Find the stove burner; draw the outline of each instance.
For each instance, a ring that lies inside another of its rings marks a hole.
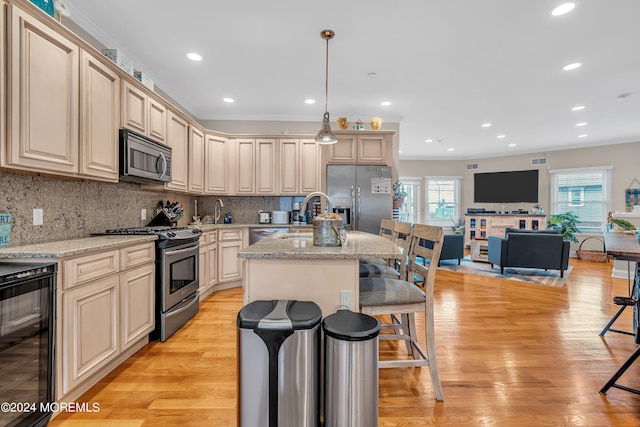
[[[127,235],[125,234],[146,235],[156,235],[188,229],[187,227],[180,227],[158,226],[154,226],[152,227],[139,227],[127,228],[115,229],[107,230],[106,233],[108,234]]]

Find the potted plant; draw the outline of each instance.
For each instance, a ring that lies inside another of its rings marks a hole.
[[[407,196],[407,192],[404,190],[403,185],[400,181],[396,181],[396,182],[393,186],[393,208],[399,208],[402,203],[403,203],[406,196]]]
[[[562,234],[564,238],[572,242],[577,243],[579,242],[577,238],[573,235],[581,231],[577,227],[581,222],[576,215],[571,212],[567,212],[565,213],[551,215],[547,223],[547,229],[553,229],[560,230],[560,234]]]

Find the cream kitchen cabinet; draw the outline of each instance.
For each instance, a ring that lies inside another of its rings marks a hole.
[[[213,288],[217,281],[218,270],[217,247],[217,231],[204,232],[200,238],[199,280],[200,302],[202,303],[206,297],[212,293],[214,289]]]
[[[305,195],[311,192],[320,190],[320,151],[318,146],[313,139],[281,139],[279,142],[279,195]]]
[[[196,194],[203,194],[205,185],[205,135],[201,130],[191,125],[189,128],[189,144],[188,173],[188,192]]]
[[[228,175],[230,159],[229,157],[230,143],[228,139],[214,134],[206,134],[205,151],[205,194],[223,195],[228,193]]]
[[[7,25],[8,63],[8,112],[9,132],[2,158],[2,166],[11,168],[75,176],[78,172],[79,116],[79,46],[11,3],[8,7]]]
[[[244,227],[230,228],[224,228],[218,229],[218,267],[217,284],[223,284],[231,282],[239,282],[242,278],[242,259],[238,258],[238,253],[245,246],[244,231]]]
[[[155,328],[155,244],[151,242],[61,260],[60,278],[62,284],[58,292],[58,326],[56,368],[57,374],[57,399],[72,399],[78,397],[115,367],[148,342],[148,334]]]
[[[168,135],[168,114],[167,109],[164,104],[149,96],[140,88],[125,80],[123,81],[122,100],[122,126],[149,137],[160,143],[166,144]]]
[[[80,50],[80,120],[79,171],[81,175],[107,181],[117,182],[119,177],[118,150],[118,130],[120,118],[120,77],[109,67],[86,51]]]
[[[235,180],[235,194],[240,195],[276,195],[276,163],[277,155],[275,139],[244,139],[240,138],[235,140],[236,153],[235,160],[236,173]]]
[[[327,163],[362,164],[389,165],[392,161],[392,156],[391,149],[393,132],[378,131],[342,132],[337,131],[338,143],[327,146]]]
[[[165,185],[166,188],[175,191],[186,192],[188,189],[189,160],[188,155],[189,133],[189,125],[186,120],[176,114],[172,111],[169,111],[168,118],[168,132],[167,145],[172,148],[171,159],[171,182]]]

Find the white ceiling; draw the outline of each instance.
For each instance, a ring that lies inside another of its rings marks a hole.
[[[327,27],[337,33],[329,46],[329,109],[334,129],[336,117],[346,116],[351,123],[374,116],[400,124],[400,159],[465,159],[521,153],[550,151],[570,147],[640,141],[640,0],[572,0],[577,7],[566,16],[552,17],[551,10],[566,0],[331,0],[319,1],[291,0],[187,1],[152,0],[67,0],[73,20],[104,44],[121,49],[166,92],[202,120],[317,120],[319,127],[324,109],[325,43],[318,34]],[[200,63],[188,60],[185,54],[194,51],[205,57]],[[564,65],[581,61],[582,67],[570,72],[561,70]],[[305,105],[306,98],[316,98],[316,105]],[[234,104],[223,103],[224,96],[236,99]],[[581,111],[570,111],[577,104],[587,107]],[[391,106],[382,107],[380,101],[391,101]],[[632,94],[622,101],[617,98],[626,93]],[[485,121],[493,124],[488,128],[480,127]]]

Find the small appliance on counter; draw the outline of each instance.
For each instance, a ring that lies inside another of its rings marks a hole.
[[[271,217],[271,222],[274,224],[289,224],[289,212],[287,211],[273,211]]]
[[[259,215],[259,223],[262,224],[267,224],[271,222],[271,213],[260,210],[258,211]]]
[[[293,202],[292,204],[291,219],[291,223],[294,225],[300,225],[301,223],[301,218],[302,218],[300,210],[301,210],[301,202]]]

